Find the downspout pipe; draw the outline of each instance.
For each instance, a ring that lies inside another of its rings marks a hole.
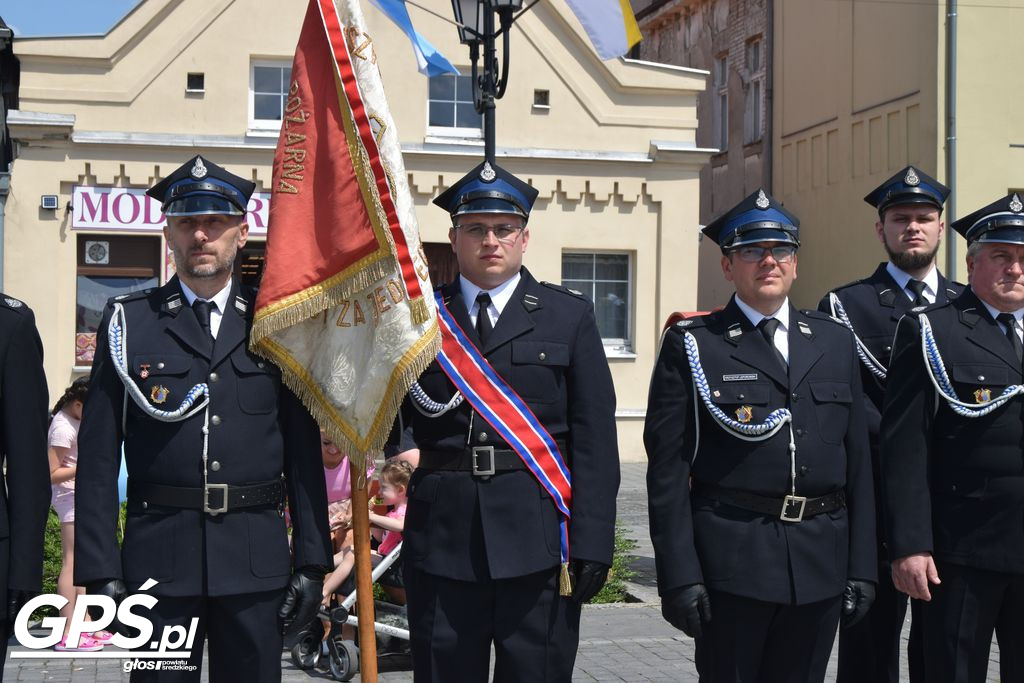
[[[952,279],[956,279],[957,258],[957,244],[956,235],[948,228],[957,217],[956,209],[957,185],[957,139],[956,116],[957,88],[957,0],[946,0],[946,81],[945,85],[946,129],[945,161],[946,169],[946,183],[952,190],[946,202],[946,275]]]

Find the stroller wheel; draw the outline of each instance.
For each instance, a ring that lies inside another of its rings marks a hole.
[[[335,681],[350,681],[358,671],[359,663],[359,650],[352,641],[344,640],[340,637],[336,637],[329,640],[330,672]]]
[[[314,669],[319,662],[321,654],[321,644],[324,632],[323,627],[319,619],[314,619],[298,636],[296,641],[291,650],[291,658],[294,665],[301,670],[307,670]]]

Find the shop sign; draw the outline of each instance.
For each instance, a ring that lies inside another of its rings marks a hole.
[[[146,195],[144,189],[111,187],[75,186],[72,191],[72,230],[90,230],[146,232],[162,230],[165,220],[160,210],[160,203]],[[253,193],[248,206],[248,219],[250,236],[265,236],[269,213],[270,193]]]

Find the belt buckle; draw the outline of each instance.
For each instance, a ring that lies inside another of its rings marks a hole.
[[[207,484],[204,486],[203,501],[203,512],[214,516],[228,511],[228,484]],[[209,498],[211,490],[220,490],[222,493],[222,505],[215,507],[210,505]]]
[[[477,446],[471,448],[472,476],[491,476],[495,474],[495,461],[494,454],[495,448],[492,446]],[[481,454],[486,454],[489,458],[487,467],[481,467],[479,458]]]
[[[792,495],[788,495],[784,497],[780,518],[782,521],[794,523],[802,521],[808,497]],[[796,508],[795,514],[791,511]]]

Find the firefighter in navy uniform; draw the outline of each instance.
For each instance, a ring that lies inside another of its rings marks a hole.
[[[874,230],[890,259],[880,264],[871,276],[835,289],[821,300],[818,308],[847,324],[861,344],[861,378],[867,400],[865,404],[875,480],[880,569],[876,598],[866,618],[853,627],[840,630],[837,683],[899,682],[901,638],[907,607],[907,596],[894,589],[885,555],[883,534],[878,433],[887,370],[897,321],[914,306],[946,302],[963,292],[963,285],[947,280],[936,267],[936,257],[944,231],[942,212],[949,189],[916,167],[907,167],[887,180],[865,197],[865,201],[879,211]],[[909,645],[909,668],[912,681],[918,681],[922,671],[919,631],[914,628]],[[916,614],[917,602],[911,610]]]
[[[321,578],[332,560],[318,426],[293,393],[282,385],[277,367],[247,350],[255,293],[232,279],[233,260],[247,238],[246,205],[255,186],[198,155],[148,191],[168,217],[164,232],[178,271],[163,287],[112,299],[103,315],[80,436],[76,504],[75,584],[119,600],[151,578],[159,583],[146,591],[159,599],[150,616],[158,636],[166,625],[189,625],[195,616],[200,620],[190,661],[196,671],[133,671],[132,680],[199,680],[203,638],[209,642],[210,681],[279,681],[281,676],[282,620],[306,624],[321,601]],[[115,535],[118,512],[117,478],[123,444],[129,478],[124,545],[119,551]],[[293,524],[291,561],[283,511],[286,500]]]
[[[838,623],[855,623],[867,610],[873,598],[876,567],[874,502],[861,382],[852,334],[823,313],[796,310],[787,299],[797,268],[798,220],[760,189],[703,230],[721,246],[724,277],[735,284],[736,294],[722,311],[680,321],[666,331],[652,377],[644,436],[649,462],[647,479],[650,521],[663,614],[668,621],[696,639],[696,662],[701,681],[823,681]]]
[[[954,301],[913,309],[898,324],[881,422],[880,441],[888,546],[894,586],[919,601],[925,679],[929,683],[972,683],[986,681],[993,630],[1000,644],[1000,681],[1024,681],[1024,492],[1024,414],[1021,321],[1024,316],[1024,201],[1013,193],[951,224],[967,240],[968,288]]]
[[[0,472],[0,605],[6,612],[0,622],[0,681],[12,624],[25,603],[41,591],[43,568],[43,538],[50,502],[50,484],[47,460],[47,427],[48,409],[46,380],[43,369],[43,349],[32,312],[23,302],[0,293],[0,450],[4,468]]]
[[[403,423],[420,450],[420,463],[410,483],[403,556],[416,682],[486,682],[492,643],[496,654],[494,681],[570,681],[577,648],[580,607],[603,586],[612,557],[616,494],[619,481],[614,389],[591,303],[580,293],[537,280],[521,264],[530,235],[525,223],[538,192],[506,171],[485,162],[434,200],[453,217],[449,235],[461,275],[440,289],[445,305],[472,345],[521,399],[555,442],[571,475],[572,503],[568,527],[570,587],[561,584],[560,515],[551,496],[508,443],[456,389],[437,361],[426,370],[403,407]]]

